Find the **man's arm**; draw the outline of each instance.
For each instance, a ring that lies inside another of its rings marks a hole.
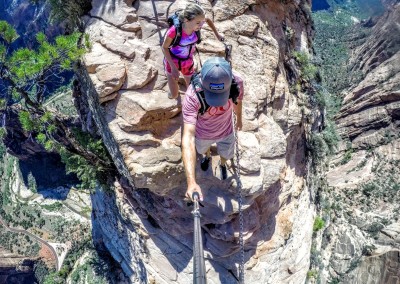
[[[196,161],[195,138],[195,128],[196,126],[192,124],[184,123],[183,129],[182,144],[182,157],[184,165],[187,182],[187,190],[185,196],[191,199],[194,192],[198,192],[200,197],[199,197],[201,202],[203,198],[202,192],[200,186],[196,182],[195,173]]]
[[[234,109],[236,116],[236,130],[241,130],[242,128],[242,100],[238,100],[237,103],[237,105],[234,105]]]

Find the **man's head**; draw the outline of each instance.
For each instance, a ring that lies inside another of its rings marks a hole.
[[[211,106],[224,106],[227,102],[229,98],[230,91],[232,80],[232,70],[230,64],[225,59],[218,57],[211,57],[205,61],[203,65],[201,70],[202,84],[205,96],[206,102]]]

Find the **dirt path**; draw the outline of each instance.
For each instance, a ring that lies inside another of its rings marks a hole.
[[[60,268],[59,265],[59,260],[56,252],[54,248],[46,241],[27,231],[23,229],[18,229],[10,227],[7,226],[1,218],[0,219],[0,224],[6,228],[6,230],[17,233],[22,233],[27,235],[33,238],[39,242],[44,245],[50,250],[54,257],[56,261],[56,268],[57,272]]]

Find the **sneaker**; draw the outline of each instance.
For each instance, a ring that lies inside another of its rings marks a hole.
[[[211,158],[206,156],[202,158],[201,163],[201,168],[203,171],[207,171],[208,167],[209,167],[209,163],[211,159]]]
[[[227,169],[226,165],[219,165],[220,169],[220,174],[221,180],[223,180],[227,179]]]

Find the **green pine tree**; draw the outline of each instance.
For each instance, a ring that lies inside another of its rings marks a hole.
[[[33,172],[29,172],[27,179],[28,181],[28,186],[29,190],[33,192],[33,193],[37,193],[37,185],[36,180],[32,173]]]
[[[94,181],[99,173],[114,170],[113,166],[101,141],[99,146],[90,139],[81,139],[77,136],[77,132],[70,128],[68,118],[54,110],[47,109],[44,104],[48,84],[62,84],[62,73],[69,70],[73,70],[88,46],[88,37],[76,32],[66,35],[57,36],[54,41],[50,42],[43,33],[37,33],[36,38],[38,45],[36,49],[22,48],[14,50],[9,47],[19,37],[14,28],[5,21],[0,21],[0,84],[4,83],[1,89],[5,89],[0,98],[0,117],[6,116],[10,113],[18,113],[19,121],[23,130],[33,139],[44,146],[46,150],[59,152],[67,164],[68,172],[74,172],[87,185],[94,186]],[[0,133],[1,137],[6,135],[5,127]]]

